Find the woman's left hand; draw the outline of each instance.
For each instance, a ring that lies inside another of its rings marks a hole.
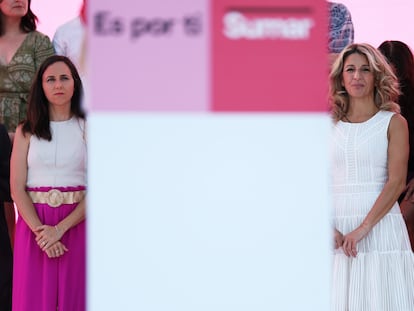
[[[65,245],[58,241],[46,250],[45,251],[45,252],[49,258],[57,258],[63,256],[68,250]]]
[[[351,257],[356,257],[357,255],[357,243],[360,241],[368,234],[369,230],[366,226],[362,225],[357,228],[344,236],[344,241],[342,246],[344,252],[346,256]]]
[[[61,239],[62,235],[60,231],[56,228],[56,226],[43,225],[38,227],[35,230],[37,243],[42,250],[44,251],[46,250],[54,244]]]

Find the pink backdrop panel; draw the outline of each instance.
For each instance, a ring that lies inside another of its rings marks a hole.
[[[213,78],[213,110],[218,111],[323,111],[327,110],[326,91],[328,66],[326,53],[327,37],[327,8],[325,0],[258,0],[249,2],[237,0],[213,0]]]
[[[93,100],[90,105],[91,110],[144,111],[207,111],[208,95],[208,66],[207,62],[208,44],[208,0],[184,0],[174,1],[154,0],[150,1],[118,0],[115,6],[113,0],[90,1],[88,16],[90,21],[89,34],[89,72],[94,75],[90,80],[90,90]]]
[[[412,18],[414,10],[414,0],[395,0],[391,1],[387,0],[341,0],[340,2],[347,6],[351,13],[355,30],[355,42],[366,42],[376,47],[386,40],[398,40],[407,43],[414,51],[414,33],[412,25]]]
[[[59,1],[53,0],[37,0],[35,1],[31,1],[31,8],[32,10],[38,18],[38,30],[49,36],[51,40],[52,39],[57,27],[70,20],[76,17],[79,13],[82,4],[82,0]]]

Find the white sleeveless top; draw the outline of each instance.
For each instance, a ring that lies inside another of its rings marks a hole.
[[[40,139],[33,135],[31,136],[28,154],[28,164],[27,187],[55,187],[82,186],[86,185],[86,177],[87,151],[85,137],[85,121],[72,116],[71,120],[63,121],[51,121],[50,124],[52,139],[50,142],[44,139]]]
[[[367,121],[360,123],[350,123],[339,121],[336,125],[334,133],[335,151],[334,156],[336,165],[333,167],[334,171],[334,185],[346,185],[379,184],[382,191],[383,184],[388,180],[387,160],[388,146],[388,130],[389,124],[394,113],[387,111],[379,111]]]

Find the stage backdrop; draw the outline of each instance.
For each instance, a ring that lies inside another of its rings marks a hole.
[[[405,42],[414,50],[414,33],[411,26],[412,14],[414,10],[414,1],[410,0],[398,0],[394,1],[378,0],[341,0],[340,2],[347,6],[351,13],[354,24],[355,32],[355,42],[366,42],[376,47],[386,40],[399,40]]]
[[[88,310],[178,310],[182,311],[305,310],[327,311],[329,307],[329,289],[331,230],[329,223],[328,165],[330,120],[327,112],[326,2],[321,0],[180,0],[174,1],[90,0],[89,21],[89,137],[88,252]]]
[[[82,2],[82,0],[72,0],[68,1],[62,0],[35,0],[31,2],[31,6],[32,10],[38,18],[38,30],[46,34],[52,39],[57,27],[70,20],[76,17],[79,13]]]
[[[367,42],[377,46],[384,40],[400,40],[404,41],[414,48],[414,37],[413,33],[408,25],[414,8],[414,2],[411,0],[398,0],[394,1],[382,0],[341,0],[340,2],[346,5],[350,9],[355,25],[355,39],[359,42]],[[32,9],[39,18],[39,30],[47,34],[52,38],[57,26],[74,17],[78,14],[82,0],[73,0],[69,1],[59,0],[43,0],[39,1],[32,1]],[[277,4],[278,0],[272,1]]]

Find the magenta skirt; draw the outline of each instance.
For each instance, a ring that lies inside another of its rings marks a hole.
[[[63,256],[56,258],[49,258],[46,253],[41,250],[37,244],[34,235],[21,217],[19,217],[16,226],[14,250],[13,283],[13,311],[84,311],[86,307],[86,230],[84,221],[73,227],[66,232],[60,241],[69,249]],[[40,219],[43,224],[54,226],[74,210],[77,204],[63,204],[56,208],[52,208],[47,204],[35,203],[34,206]],[[86,187],[55,187],[61,191],[71,191],[84,190]],[[51,187],[29,188],[32,191],[49,191]]]

